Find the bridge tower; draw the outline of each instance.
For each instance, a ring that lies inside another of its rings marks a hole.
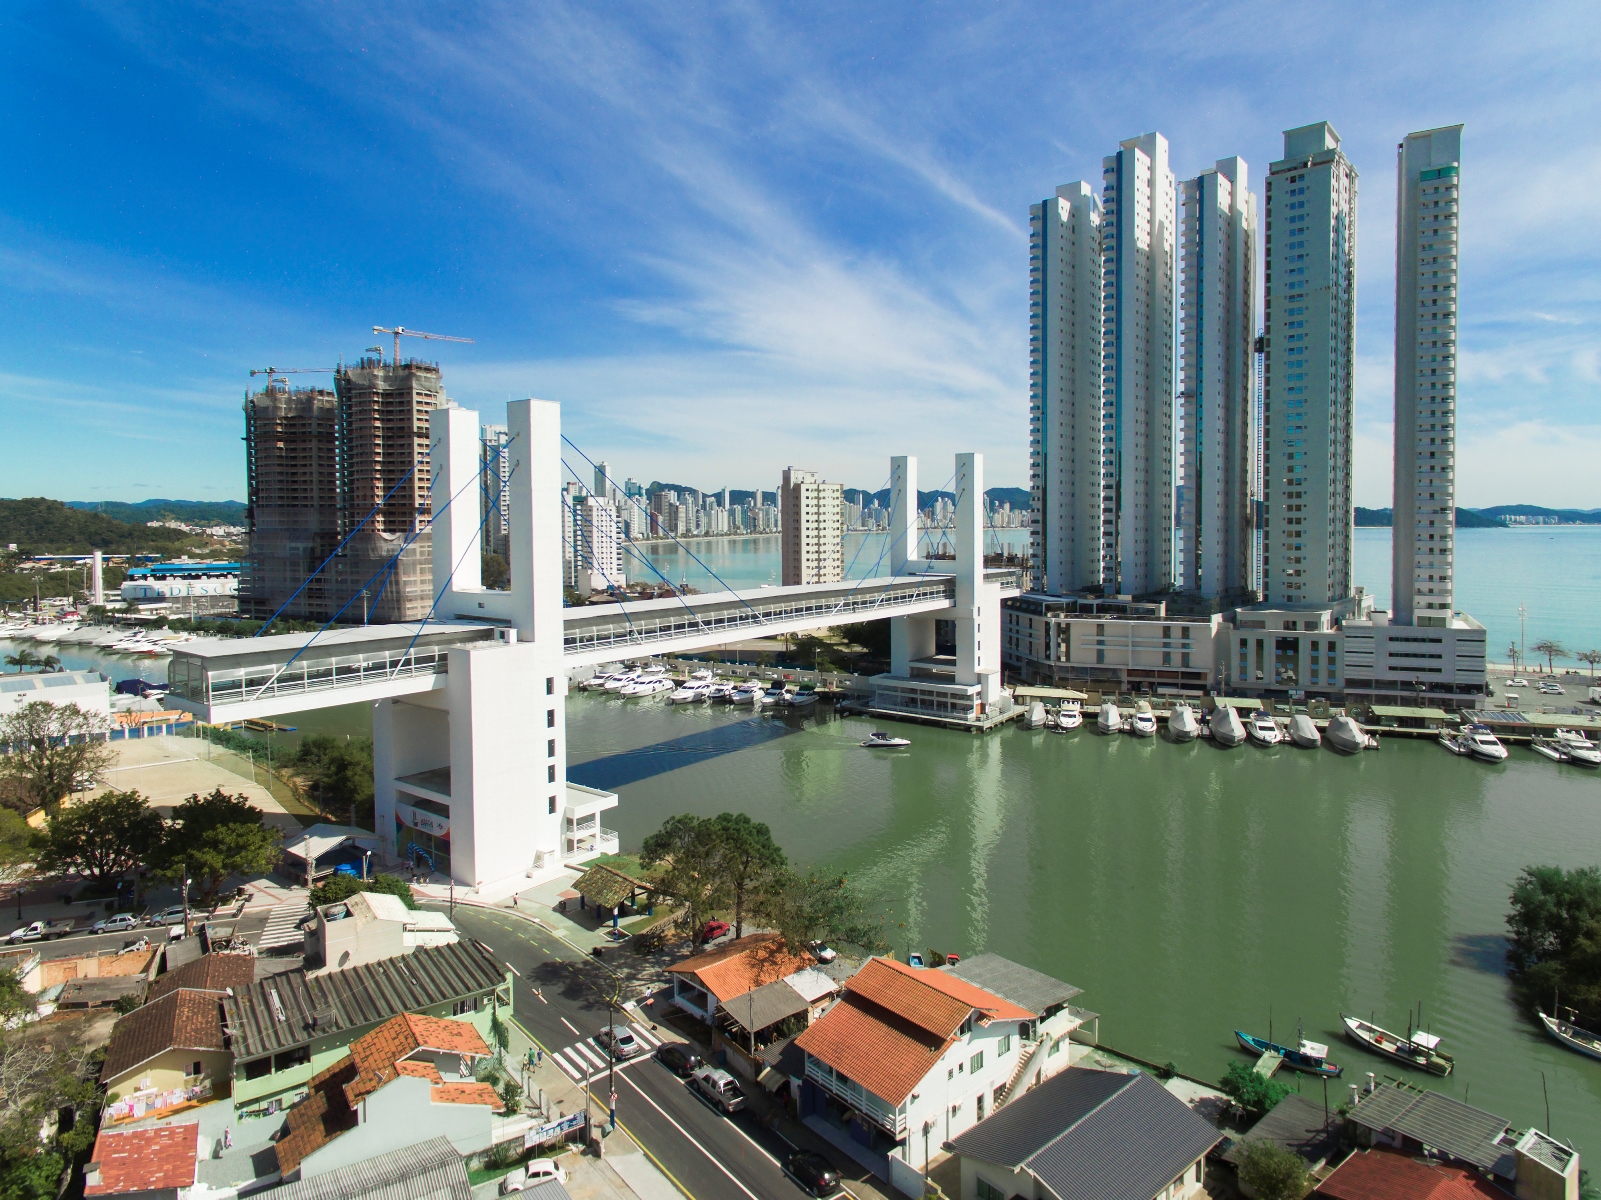
[[[915,457],[899,456],[891,458],[890,512],[889,523],[891,575],[900,576],[916,573],[924,567],[920,551],[919,510],[917,498],[918,462]],[[909,676],[911,662],[934,656],[936,643],[935,618],[929,615],[890,618],[892,676]]]
[[[452,406],[434,410],[430,424],[434,469],[432,539],[435,596],[433,620],[492,624],[499,630],[497,639],[451,649],[446,687],[378,702],[374,712],[376,816],[385,851],[398,859],[424,855],[457,882],[491,901],[548,878],[563,864],[601,853],[600,811],[617,804],[617,796],[567,784],[564,703],[567,681],[563,658],[560,405],[531,399],[508,404],[509,584],[506,590],[485,590],[481,580],[480,434],[478,413]]]

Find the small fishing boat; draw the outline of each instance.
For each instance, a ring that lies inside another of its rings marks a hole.
[[[1274,1053],[1281,1057],[1284,1066],[1305,1073],[1333,1078],[1341,1075],[1343,1068],[1327,1061],[1328,1047],[1322,1044],[1300,1039],[1296,1048],[1286,1047],[1235,1029],[1235,1035],[1243,1049],[1257,1054]]]
[[[1028,729],[1039,729],[1045,727],[1048,719],[1046,709],[1042,702],[1034,701],[1029,707],[1025,719]]]
[[[1083,717],[1080,702],[1075,700],[1064,701],[1056,715],[1054,723],[1051,727],[1058,732],[1066,732],[1082,727]]]
[[[1572,761],[1589,766],[1601,766],[1601,749],[1579,732],[1560,728],[1555,731],[1554,738],[1568,754]]]
[[[1341,1020],[1352,1040],[1365,1047],[1405,1065],[1443,1076],[1449,1075],[1454,1065],[1453,1057],[1437,1049],[1442,1038],[1420,1030],[1413,1030],[1403,1037],[1366,1021],[1340,1013]]]
[[[1136,710],[1126,730],[1137,737],[1145,738],[1154,736],[1157,730],[1157,721],[1148,701],[1142,700],[1137,703]]]
[[[1283,739],[1282,731],[1270,713],[1265,710],[1259,710],[1253,714],[1248,726],[1248,732],[1251,739],[1264,746],[1278,745]]]
[[[907,739],[894,736],[884,731],[875,731],[859,744],[865,748],[899,748],[908,746],[912,743]]]
[[[1356,754],[1364,750],[1377,748],[1377,739],[1368,734],[1352,717],[1344,713],[1338,713],[1330,718],[1326,730],[1327,739],[1334,748],[1345,753]]]
[[[1219,704],[1214,708],[1209,721],[1209,727],[1213,740],[1226,748],[1233,748],[1244,743],[1247,736],[1244,726],[1233,707],[1226,704]]]
[[[1471,752],[1466,743],[1460,736],[1458,732],[1443,728],[1438,735],[1437,740],[1440,745],[1455,755],[1462,756],[1468,756]]]
[[[1537,1008],[1537,1016],[1549,1035],[1568,1048],[1595,1059],[1601,1059],[1601,1036],[1574,1024],[1570,1021],[1551,1017]],[[1575,1010],[1568,1009],[1569,1017],[1577,1015]]]
[[[914,951],[908,954],[908,966],[917,969],[924,968],[925,964],[923,953]]]
[[[1097,728],[1100,733],[1109,735],[1118,733],[1122,731],[1125,723],[1117,704],[1111,700],[1107,700],[1100,706],[1097,723]]]
[[[1295,744],[1304,748],[1317,748],[1321,746],[1322,736],[1315,723],[1309,715],[1303,713],[1292,715],[1289,726],[1289,737]]]
[[[1186,703],[1180,702],[1170,711],[1168,722],[1169,737],[1175,742],[1186,742],[1199,737],[1200,726],[1194,709]]]

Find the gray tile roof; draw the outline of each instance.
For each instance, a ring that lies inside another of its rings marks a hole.
[[[364,1029],[396,1015],[485,994],[505,981],[505,970],[483,945],[468,939],[454,944],[420,948],[396,957],[313,976],[299,970],[265,978],[223,999],[223,1019],[235,1059],[240,1061],[309,1044],[318,1036]]]
[[[786,1018],[806,1012],[810,1005],[794,988],[782,980],[777,980],[722,1003],[721,1008],[738,1026],[749,1031],[762,1030]]]
[[[1224,1160],[1237,1166],[1243,1160],[1246,1144],[1253,1140],[1267,1140],[1290,1150],[1312,1166],[1327,1160],[1337,1149],[1341,1117],[1332,1111],[1326,1119],[1323,1104],[1294,1093],[1285,1097],[1246,1133],[1237,1139],[1223,1156]]]
[[[271,1190],[274,1200],[470,1200],[472,1192],[462,1158],[447,1138],[441,1136],[338,1170]]]
[[[1023,1166],[1061,1200],[1150,1200],[1221,1140],[1220,1132],[1146,1074],[1125,1075],[1071,1067],[1014,1100],[952,1142],[952,1149],[961,1155],[1012,1169]]]
[[[1361,1099],[1348,1116],[1352,1122],[1375,1131],[1393,1131],[1468,1164],[1494,1170],[1508,1151],[1497,1143],[1510,1127],[1503,1118],[1435,1092],[1405,1087],[1399,1084],[1385,1084]]]
[[[1001,997],[1038,1015],[1082,993],[1080,989],[993,953],[985,952],[939,969]]]

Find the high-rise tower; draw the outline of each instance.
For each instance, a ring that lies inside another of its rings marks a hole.
[[[843,485],[824,482],[815,472],[789,467],[784,470],[780,489],[782,582],[784,586],[837,582],[844,577],[843,547]]]
[[[326,571],[306,581],[340,542],[340,473],[338,397],[324,389],[291,389],[270,378],[265,388],[245,401],[248,501],[249,547],[243,565],[239,601],[241,614],[262,619],[270,618],[285,604],[284,614],[290,618],[326,620],[336,608],[332,575]]]
[[[1168,165],[1167,140],[1157,132],[1120,142],[1119,153],[1103,159],[1103,416],[1111,420],[1109,453],[1102,458],[1112,477],[1112,532],[1110,552],[1102,572],[1108,589],[1123,593],[1148,593],[1168,588],[1174,579],[1174,374],[1177,217],[1175,179]]]
[[[1340,149],[1340,137],[1328,123],[1322,122],[1284,132],[1284,159],[1271,164],[1266,189],[1265,337],[1263,423],[1263,598],[1276,603],[1335,602],[1352,596],[1353,508],[1351,482],[1353,424],[1357,197],[1357,173]]]
[[[1440,626],[1448,624],[1453,605],[1456,362],[1460,125],[1409,134],[1398,147],[1394,399],[1394,465],[1392,551],[1392,604],[1395,623]]]
[[[1254,581],[1253,483],[1256,448],[1255,412],[1256,259],[1257,201],[1248,189],[1248,164],[1234,156],[1182,184],[1180,453],[1183,500],[1178,518],[1181,537],[1180,589],[1212,597],[1242,597]]]
[[[1110,451],[1111,422],[1103,415],[1101,365],[1102,337],[1101,207],[1089,183],[1077,182],[1057,188],[1055,196],[1030,208],[1030,328],[1032,548],[1038,586],[1047,593],[1063,594],[1103,584],[1112,528],[1111,472],[1103,468],[1103,451]]]

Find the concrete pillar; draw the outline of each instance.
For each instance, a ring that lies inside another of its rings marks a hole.
[[[895,456],[891,461],[890,510],[889,522],[891,574],[898,576],[921,571],[925,565],[921,557],[918,501],[918,462],[914,456]],[[935,649],[935,620],[930,616],[890,617],[891,651],[890,675],[908,677],[912,661],[932,656]]]
[[[954,612],[957,655],[955,683],[982,685],[980,698],[987,706],[999,693],[1001,616],[999,586],[984,583],[984,479],[982,454],[965,453],[956,455],[955,569],[956,601]]]
[[[481,589],[481,455],[478,413],[452,404],[434,410],[430,416],[430,442],[436,447],[431,458],[434,477],[432,494],[433,516],[430,527],[432,543],[433,585],[436,595],[442,591],[467,592]],[[435,607],[436,617],[450,619],[454,607],[443,597]]]
[[[91,590],[91,605],[104,607],[103,566],[103,560],[102,551],[97,549],[93,551]]]

